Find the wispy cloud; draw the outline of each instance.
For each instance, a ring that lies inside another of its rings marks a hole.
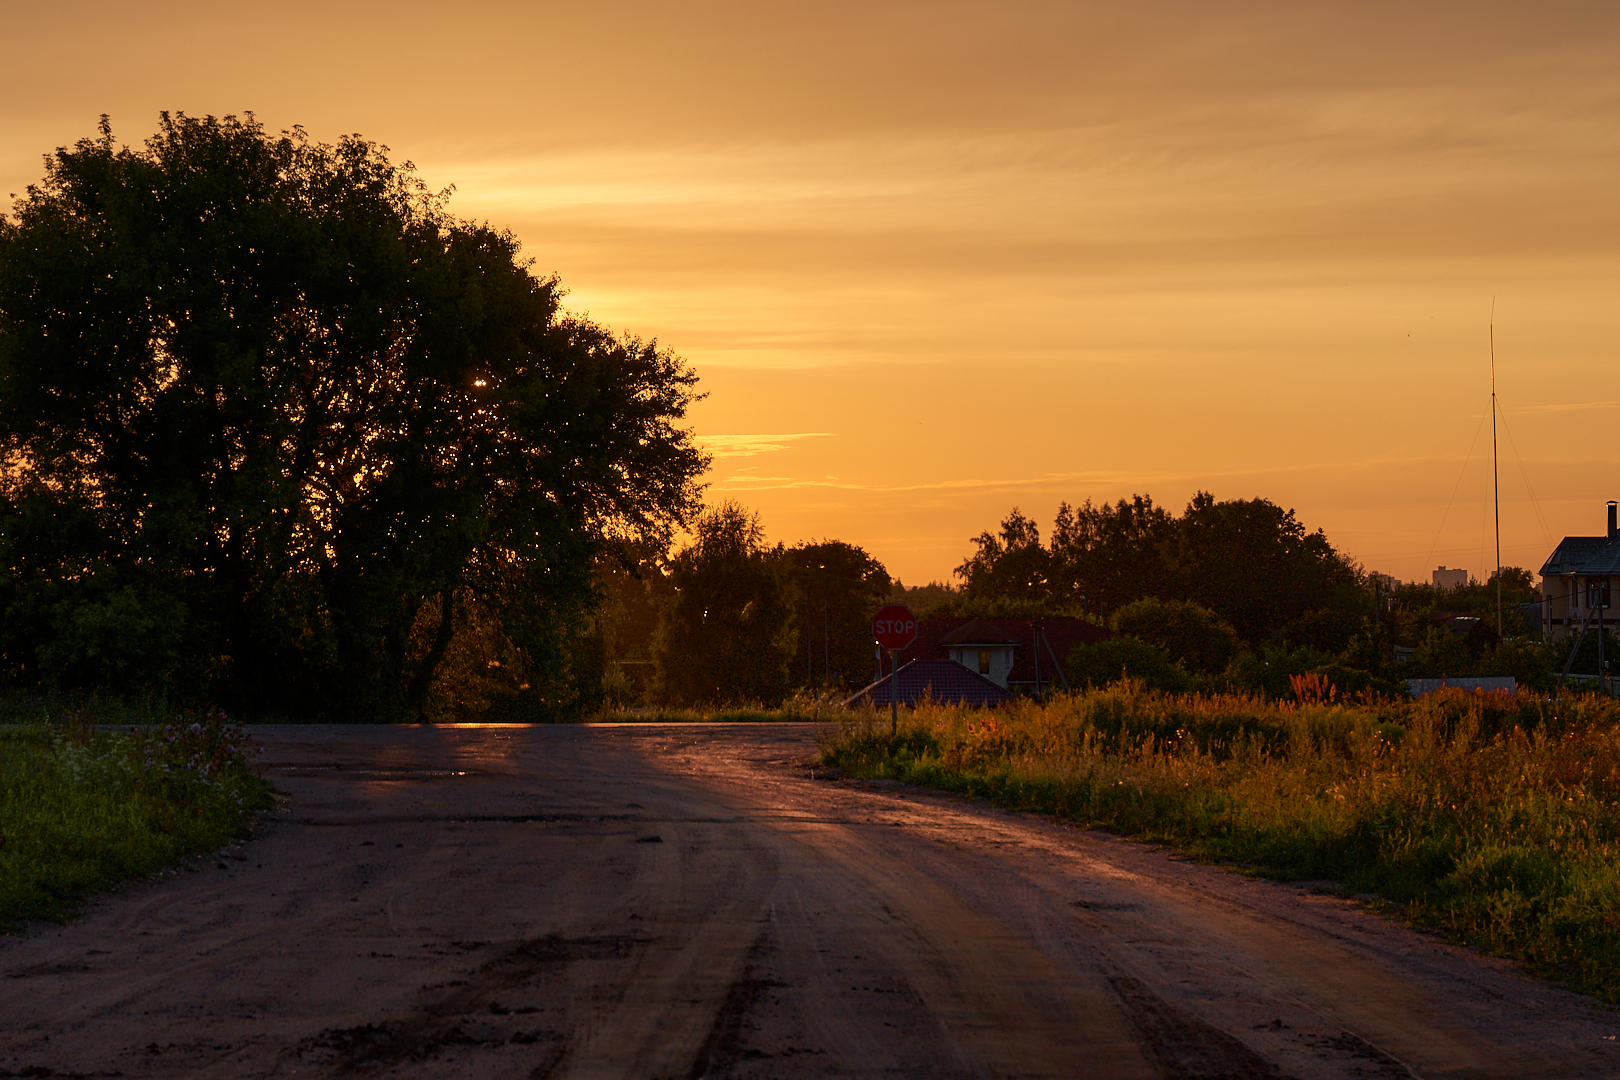
[[[1522,407],[1513,411],[1521,413],[1538,413],[1580,411],[1616,408],[1620,408],[1620,400],[1614,401],[1605,401],[1535,405]]]
[[[840,481],[835,477],[816,479],[776,476],[734,475],[714,484],[713,490],[729,492],[798,489],[819,489],[884,493],[952,491],[1012,490],[1026,488],[1038,488],[1084,480],[1093,482],[1118,481],[1123,474],[1105,473],[1048,473],[1037,476],[1012,479],[991,479],[969,478],[906,484],[874,484]]]
[[[716,480],[711,489],[723,492],[812,489],[882,493],[963,492],[1069,489],[1083,497],[1086,488],[1119,489],[1126,487],[1146,493],[1161,487],[1179,488],[1191,484],[1208,484],[1225,480],[1281,478],[1305,475],[1352,475],[1440,463],[1452,466],[1461,457],[1455,455],[1444,457],[1411,457],[1381,456],[1355,460],[1299,462],[1267,467],[1210,469],[1193,472],[1174,470],[1109,470],[1057,471],[1021,476],[955,478],[900,484],[868,483],[842,480],[838,477],[812,478],[755,474],[745,469]],[[736,438],[779,438],[783,437],[752,436]]]
[[[823,432],[804,433],[702,435],[696,440],[717,459],[751,457],[784,450],[799,440],[815,438],[831,437],[833,433]]]

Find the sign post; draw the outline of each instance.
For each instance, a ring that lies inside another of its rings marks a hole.
[[[901,604],[888,604],[879,609],[872,621],[872,630],[875,642],[890,652],[891,662],[891,733],[897,733],[898,717],[898,652],[910,646],[917,636],[917,620],[909,608]]]

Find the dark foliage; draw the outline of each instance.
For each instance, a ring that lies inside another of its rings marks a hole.
[[[1366,613],[1352,610],[1320,609],[1299,617],[1282,629],[1280,636],[1285,643],[1294,647],[1307,647],[1334,654],[1343,653],[1359,633],[1364,632],[1367,621]]]
[[[1207,675],[1218,674],[1225,670],[1237,652],[1238,640],[1233,629],[1212,612],[1195,604],[1179,601],[1167,601],[1149,598],[1125,606],[1115,613],[1112,624],[1116,633],[1136,638],[1155,646],[1189,671]]]
[[[1108,686],[1127,680],[1135,681],[1148,689],[1181,692],[1191,689],[1194,681],[1190,673],[1173,659],[1164,648],[1131,636],[1118,635],[1099,642],[1074,646],[1067,658],[1071,677],[1078,688]]]
[[[1060,504],[1051,541],[1051,600],[1077,608],[1083,616],[1092,612],[1105,618],[1129,602],[1149,596],[1169,597],[1175,595],[1167,555],[1177,522],[1171,513],[1154,505],[1151,497],[1138,495],[1127,501],[1094,507],[1089,500],[1078,507]]]
[[[887,570],[862,548],[839,541],[823,541],[798,545],[785,551],[789,576],[797,590],[799,655],[795,660],[795,682],[802,676],[806,685],[846,686],[865,682],[873,667],[873,646],[870,625],[873,614],[888,598],[892,588]]]
[[[694,510],[703,457],[679,428],[696,379],[673,355],[560,312],[558,282],[531,274],[511,234],[451,217],[410,171],[358,136],[318,145],[299,131],[271,136],[254,119],[169,117],[143,149],[117,146],[109,130],[49,157],[46,174],[0,225],[0,669],[20,686],[138,688],[232,704],[238,712],[385,718],[428,712],[443,665],[472,632],[532,713],[564,704],[572,690],[570,640],[593,604],[592,558],[604,545],[667,532]]]
[[[1217,502],[1209,493],[1199,492],[1179,519],[1143,495],[1111,505],[1061,505],[1049,546],[1041,547],[1037,526],[1014,508],[997,534],[983,533],[975,541],[978,551],[957,570],[966,598],[1037,602],[1082,614],[1110,615],[1132,602],[1150,598],[1193,602],[1228,623],[1246,643],[1257,644],[1308,613],[1326,609],[1364,613],[1369,609],[1357,567],[1333,549],[1321,531],[1308,532],[1292,513],[1264,499]]]
[[[668,704],[743,702],[776,705],[790,690],[792,662],[796,654],[796,595],[784,548],[767,549],[758,516],[729,501],[697,518],[693,541],[671,559],[669,575],[670,592],[658,628],[653,650],[661,696]]]
[[[1019,601],[1038,601],[1048,597],[1052,556],[1041,544],[1038,526],[1015,507],[1002,523],[1000,533],[983,532],[973,541],[977,549],[954,573],[964,581],[963,594],[966,599],[998,598]]]
[[[1171,556],[1182,595],[1222,615],[1246,641],[1257,642],[1311,610],[1330,606],[1340,591],[1361,603],[1357,570],[1334,550],[1320,530],[1310,534],[1295,518],[1292,510],[1284,510],[1265,499],[1219,501],[1202,491],[1193,497],[1176,530]]]
[[[652,698],[656,673],[653,659],[655,638],[661,613],[671,594],[661,552],[628,548],[598,562],[597,573],[598,589],[604,599],[593,616],[594,627],[600,638],[603,677],[602,694],[607,705],[623,707]]]
[[[961,595],[960,589],[947,583],[932,581],[922,586],[907,586],[897,578],[886,601],[905,604],[918,616],[941,609],[958,601]]]

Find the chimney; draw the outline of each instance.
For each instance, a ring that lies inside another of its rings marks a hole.
[[[1607,504],[1607,534],[1610,539],[1613,539],[1620,535],[1620,525],[1617,525],[1617,504],[1616,500],[1609,500]]]

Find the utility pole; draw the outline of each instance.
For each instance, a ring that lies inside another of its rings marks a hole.
[[[1597,622],[1598,666],[1599,688],[1601,692],[1608,693],[1605,648],[1604,610],[1608,605],[1608,582],[1605,578],[1603,584],[1597,587]],[[1588,585],[1589,598],[1591,598],[1592,586]]]
[[[830,684],[830,627],[827,602],[824,598],[824,683]]]
[[[1032,621],[1034,636],[1032,642],[1032,652],[1034,660],[1035,694],[1037,701],[1041,698],[1040,654],[1039,650],[1040,638],[1040,623],[1038,619]]]
[[[890,649],[891,665],[891,735],[897,734],[898,712],[898,650]]]

